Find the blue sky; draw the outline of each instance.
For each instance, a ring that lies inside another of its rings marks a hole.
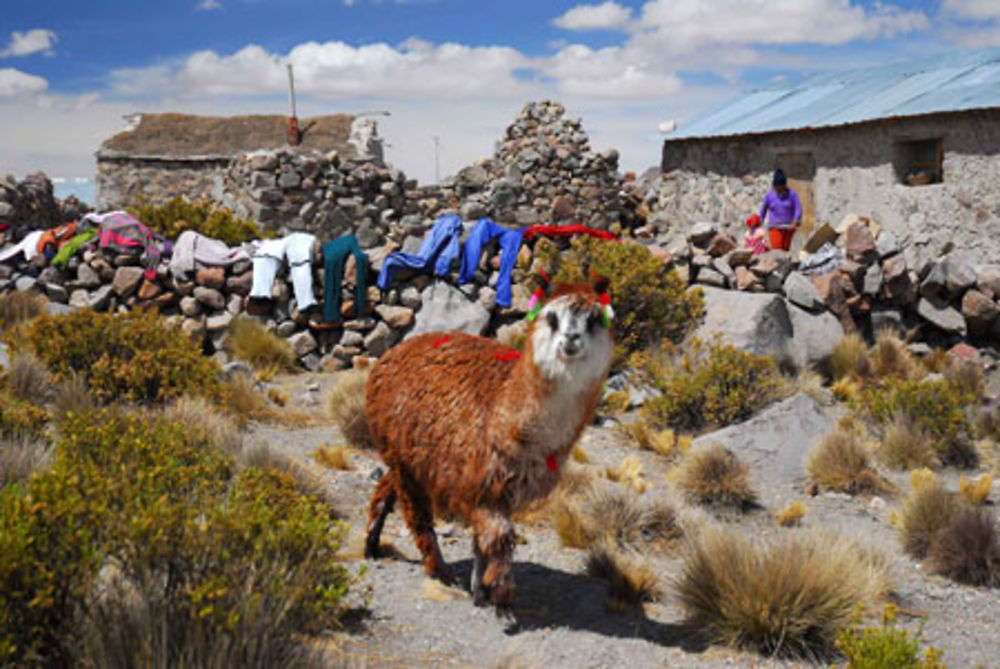
[[[867,66],[960,49],[1000,45],[1000,0],[939,0],[866,2],[862,0],[645,0],[590,2],[567,0],[111,0],[9,2],[0,25],[0,172],[24,173],[38,168],[59,176],[89,175],[94,171],[93,153],[103,139],[122,127],[122,116],[137,111],[182,111],[207,114],[285,113],[283,63],[295,63],[301,115],[376,108],[392,112],[380,124],[392,162],[423,181],[432,177],[432,136],[441,136],[443,166],[447,172],[489,155],[500,134],[527,99],[556,98],[583,120],[596,148],[619,147],[625,168],[642,169],[658,162],[656,125],[667,119],[683,120],[743,90],[830,69]]]

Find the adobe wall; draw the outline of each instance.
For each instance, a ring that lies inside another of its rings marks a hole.
[[[680,234],[695,221],[712,221],[731,233],[738,232],[746,216],[759,208],[780,154],[810,152],[815,160],[814,192],[817,221],[836,224],[848,213],[866,214],[897,235],[903,245],[925,246],[930,254],[936,256],[950,243],[980,263],[1000,256],[1000,127],[1000,110],[989,110],[889,120],[820,130],[776,133],[740,138],[666,141],[661,164],[664,171],[655,212],[660,231]],[[897,142],[931,138],[943,139],[943,183],[923,186],[902,185],[894,161]]]

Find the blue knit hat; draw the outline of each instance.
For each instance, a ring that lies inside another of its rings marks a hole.
[[[783,186],[787,185],[787,179],[786,174],[780,168],[775,170],[772,181],[772,186]]]

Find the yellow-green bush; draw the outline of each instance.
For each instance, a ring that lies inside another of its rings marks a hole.
[[[209,237],[221,240],[231,245],[270,235],[262,232],[255,221],[239,218],[231,211],[207,200],[193,202],[181,197],[176,197],[161,205],[140,203],[127,210],[152,230],[172,240],[176,239],[184,230],[193,230]]]
[[[154,312],[134,311],[124,314],[95,313],[87,309],[56,316],[42,316],[7,335],[7,341],[15,351],[27,350],[33,353],[59,376],[66,377],[74,373],[84,375],[90,388],[99,399],[106,402],[116,401],[162,402],[184,394],[215,395],[219,393],[218,366],[212,359],[204,357],[198,347],[176,327],[169,326]]]
[[[651,382],[663,394],[646,402],[643,408],[643,416],[654,429],[672,428],[676,430],[695,431],[710,427],[723,426],[749,417],[753,412],[778,398],[781,391],[778,367],[772,358],[748,353],[720,341],[705,344],[696,340],[683,355],[665,361],[654,356],[649,358],[644,370]]]
[[[12,438],[32,438],[40,436],[51,416],[45,409],[20,399],[4,394],[0,394],[0,436]]]
[[[927,435],[942,463],[963,466],[975,466],[978,456],[971,437],[973,431],[967,409],[980,398],[945,380],[918,381],[889,378],[883,386],[868,388],[856,397],[856,407],[865,412],[878,426],[888,426],[894,419],[908,421]]]
[[[240,662],[261,667],[285,660],[299,645],[292,635],[333,626],[343,610],[343,599],[352,579],[335,558],[344,531],[326,505],[299,492],[288,474],[252,467],[237,471],[231,458],[190,438],[184,426],[160,418],[109,410],[68,418],[53,466],[23,486],[0,489],[0,647],[0,663],[21,664],[29,659],[40,664],[100,666],[113,656],[126,666],[219,666],[238,657]],[[108,588],[94,588],[99,579]]]
[[[637,244],[605,242],[584,236],[573,238],[570,252],[560,256],[556,281],[591,281],[590,270],[609,280],[609,292],[615,313],[614,326],[617,349],[619,356],[645,348],[664,339],[676,342],[681,340],[691,329],[703,312],[703,299],[699,291],[688,291],[684,281],[675,271],[665,271],[663,263],[645,248]]]
[[[848,669],[882,669],[890,667],[897,669],[945,669],[946,665],[940,661],[944,652],[930,646],[925,649],[923,659],[920,658],[921,631],[911,636],[908,631],[895,627],[896,607],[891,604],[886,606],[881,626],[877,627],[862,627],[862,608],[858,609],[854,623],[839,632],[836,644],[837,648],[846,658]]]

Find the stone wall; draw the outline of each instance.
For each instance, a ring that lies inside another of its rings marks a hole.
[[[97,165],[97,206],[99,210],[120,209],[139,200],[157,204],[162,203],[174,197],[183,196],[193,200],[208,199],[221,199],[225,172],[232,159],[228,156],[174,159],[154,157],[111,156],[99,154]]]
[[[852,212],[862,212],[896,235],[902,244],[922,246],[934,257],[952,248],[968,252],[972,261],[985,262],[1000,255],[1000,150],[1000,111],[989,110],[895,119],[840,127],[731,138],[667,141],[663,147],[662,166],[664,172],[652,218],[661,235],[682,234],[695,221],[714,221],[732,234],[739,232],[747,215],[759,209],[760,202],[770,186],[770,175],[785,154],[810,153],[816,163],[813,184],[817,222],[836,223]],[[943,139],[943,183],[922,186],[903,185],[898,166],[898,142],[935,138]]]

